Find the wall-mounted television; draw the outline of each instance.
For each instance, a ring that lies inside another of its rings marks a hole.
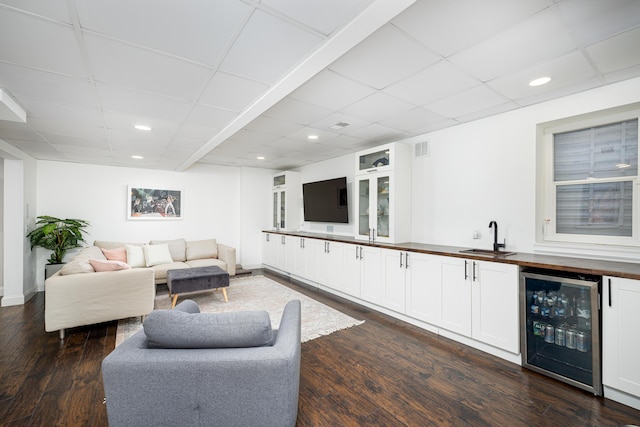
[[[306,183],[303,184],[303,198],[304,220],[311,222],[340,223],[348,223],[348,209],[347,186],[346,177]]]

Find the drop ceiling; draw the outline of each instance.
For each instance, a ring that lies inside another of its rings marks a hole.
[[[288,169],[348,154],[370,146],[407,138],[623,80],[640,77],[640,2],[635,0],[469,0],[181,0],[0,0],[0,88],[26,111],[26,122],[0,119],[0,138],[37,159],[182,171],[197,163],[282,169]],[[553,79],[545,86],[529,87],[528,82],[544,75]],[[135,124],[149,125],[152,131],[137,131]]]

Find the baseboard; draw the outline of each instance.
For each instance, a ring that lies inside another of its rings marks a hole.
[[[607,386],[603,384],[604,397],[617,402],[631,407],[635,409],[640,410],[640,398],[618,390]]]
[[[14,296],[3,296],[1,302],[0,301],[0,306],[5,307],[10,306],[23,305],[26,301],[25,296],[23,295],[16,295]]]

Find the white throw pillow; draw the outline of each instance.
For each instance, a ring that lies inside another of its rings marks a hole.
[[[145,258],[142,246],[132,245],[126,244],[125,247],[127,255],[127,262],[132,268],[145,267],[146,265]]]
[[[144,258],[145,258],[146,266],[149,267],[162,264],[169,264],[173,262],[169,248],[169,244],[159,244],[155,245],[147,245],[143,246]]]

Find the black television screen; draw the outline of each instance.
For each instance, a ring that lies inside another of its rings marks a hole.
[[[303,198],[304,220],[312,222],[348,223],[348,209],[347,186],[346,177],[307,183],[303,183]]]

